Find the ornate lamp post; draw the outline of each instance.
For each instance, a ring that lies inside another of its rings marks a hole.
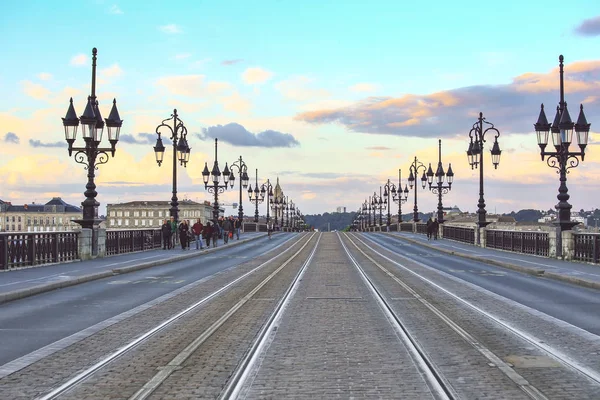
[[[242,188],[245,189],[248,187],[249,181],[249,177],[247,173],[247,167],[246,163],[242,159],[241,155],[238,160],[232,163],[230,170],[231,170],[229,180],[231,189],[232,187],[233,189],[235,180],[234,168],[238,170],[240,180],[239,189],[239,196],[238,217],[241,223],[243,220],[242,191]]]
[[[371,227],[371,196],[369,196],[368,201],[366,198],[365,203],[367,203],[363,205],[363,211],[366,211],[368,216],[367,219],[368,224],[366,225],[369,227]]]
[[[266,218],[267,230],[269,224],[270,214],[269,216],[270,203],[272,203],[274,199],[273,187],[268,178],[267,181],[261,185],[260,194],[261,198],[265,199],[265,196],[267,200],[266,205],[267,215],[266,213]]]
[[[379,209],[379,225],[381,228],[382,224],[382,211],[385,207],[385,204],[383,200],[381,192],[382,192],[382,188],[380,185],[380,194],[378,195],[374,192],[372,200],[372,204],[374,208],[374,211]]]
[[[96,96],[96,71],[97,49],[93,47],[92,54],[92,73],[91,94],[88,98],[84,113],[78,118],[73,105],[73,101],[71,97],[66,117],[62,118],[65,131],[65,137],[68,144],[69,157],[75,151],[74,159],[77,163],[82,164],[87,171],[88,180],[84,194],[86,198],[82,203],[83,215],[82,220],[73,220],[84,228],[91,229],[100,222],[97,215],[97,209],[99,204],[95,199],[97,195],[96,186],[94,181],[95,175],[94,171],[98,169],[99,165],[107,163],[109,158],[107,151],[114,157],[122,123],[116,105],[116,99],[113,100],[113,105],[109,117],[103,121]],[[86,147],[73,147],[77,134],[77,128],[81,122],[82,134]],[[101,149],[100,144],[105,123],[108,131],[108,137],[111,147]]]
[[[486,221],[486,214],[484,197],[483,174],[483,149],[485,141],[485,135],[489,132],[493,132],[495,135],[494,143],[491,152],[492,162],[496,170],[500,160],[501,151],[499,147],[498,140],[500,133],[493,124],[486,121],[480,111],[478,121],[473,126],[469,133],[470,143],[467,154],[472,169],[479,167],[480,173],[479,181],[480,190],[479,188],[478,215],[478,227],[481,228],[491,223]],[[491,125],[484,130],[484,124]],[[481,243],[478,235],[477,243]]]
[[[218,158],[217,153],[218,139],[215,137],[215,158],[212,171],[208,170],[207,164],[205,161],[205,167],[202,173],[206,191],[214,193],[213,216],[214,225],[218,223],[219,212],[218,195],[219,193],[223,193],[228,187],[228,183],[230,178],[230,171],[227,162],[222,174],[218,165]],[[223,179],[223,185],[219,184],[222,175]],[[212,184],[209,185],[209,180],[212,180]]]
[[[393,196],[392,193],[396,194],[396,185],[389,180],[391,179],[388,179],[386,184],[384,185],[384,189],[383,196],[385,200],[387,211],[387,228],[389,231],[389,227],[391,222],[391,200]]]
[[[435,174],[435,186],[432,187],[434,175],[430,162],[427,174],[429,188],[433,193],[438,195],[437,218],[438,223],[442,224],[444,221],[444,217],[442,200],[442,196],[450,191],[454,176],[450,163],[447,172],[444,171],[441,160],[441,139],[439,139],[438,164]],[[445,186],[443,185],[445,177],[449,185]]]
[[[414,185],[414,197],[413,220],[415,223],[419,221],[418,215],[417,196],[418,188],[415,184],[419,171],[422,167],[423,173],[421,178],[422,188],[425,189],[427,182],[427,178],[425,173],[426,169],[425,165],[422,162],[418,161],[417,157],[415,156],[414,160],[409,169],[410,170],[410,174],[408,179],[410,188],[412,190]]]
[[[248,189],[249,201],[255,204],[255,211],[254,222],[257,223],[259,222],[259,216],[258,205],[264,201],[264,192],[259,191],[258,178],[258,169],[256,169],[255,182],[255,187],[253,191],[251,184]]]
[[[588,137],[591,124],[587,121],[581,104],[578,118],[575,124],[571,120],[564,97],[564,74],[563,65],[564,57],[560,54],[559,59],[560,89],[560,100],[552,126],[548,122],[544,110],[544,105],[542,104],[538,120],[535,127],[542,160],[547,157],[547,165],[556,169],[560,177],[560,184],[557,197],[559,201],[555,208],[558,213],[558,218],[555,224],[559,226],[561,231],[572,229],[578,222],[571,221],[570,216],[572,207],[568,202],[569,198],[568,189],[566,185],[568,170],[579,165],[579,157],[584,160]],[[576,133],[579,151],[568,151],[572,140],[573,129]],[[545,151],[550,131],[551,131],[555,151]]]
[[[402,190],[401,183],[401,169],[399,169],[399,173],[398,190],[396,191],[392,191],[392,200],[398,204],[398,223],[402,223],[402,212],[401,205],[407,202],[409,190],[406,184],[404,190]]]
[[[165,150],[161,136],[161,129],[166,128],[170,134],[173,146],[172,175],[172,195],[170,213],[177,223],[179,222],[178,215],[177,180],[177,160],[179,160],[181,165],[186,167],[189,160],[191,150],[187,141],[187,129],[179,117],[176,108],[170,118],[164,120],[156,127],[157,141],[154,149],[157,163],[160,168],[163,161]],[[172,126],[166,123],[172,120]]]

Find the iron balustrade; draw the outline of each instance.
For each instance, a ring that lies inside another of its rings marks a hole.
[[[475,230],[474,228],[454,226],[443,224],[443,238],[453,240],[470,244],[474,244],[475,240]]]
[[[420,234],[427,234],[427,224],[421,223],[417,223],[416,226],[416,232]]]
[[[261,232],[268,232],[268,228],[266,224],[259,224],[258,227],[258,231]]]
[[[136,229],[132,230],[106,230],[106,256],[162,248],[162,235],[160,229]]]
[[[390,224],[389,229],[392,233],[392,231],[394,232],[398,231],[398,224]]]
[[[401,223],[400,226],[400,230],[403,232],[412,232],[413,230],[412,223]]]
[[[486,230],[486,247],[521,253],[548,257],[550,246],[548,232],[516,231],[492,230]]]
[[[0,234],[0,270],[5,270],[25,266],[64,262],[78,259],[78,232],[28,232],[26,233],[6,233]]]
[[[574,252],[573,259],[579,261],[595,263],[600,263],[600,234],[584,233],[577,233],[573,235],[574,239]]]

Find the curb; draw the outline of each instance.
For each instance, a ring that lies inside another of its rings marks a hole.
[[[484,263],[516,271],[535,276],[547,278],[566,282],[589,288],[600,289],[600,282],[592,281],[562,274],[554,272],[550,272],[542,269],[526,267],[516,264],[493,260],[480,256],[475,256],[459,252],[439,248],[439,247],[430,245],[414,239],[385,232],[381,232],[387,235],[419,245],[444,253]]]
[[[106,271],[85,275],[63,281],[44,284],[0,294],[0,305],[11,301],[28,297],[57,289],[63,288],[109,277],[128,273],[170,263],[189,259],[197,257],[219,250],[225,246],[211,248],[195,253],[180,255],[165,259],[146,262],[125,267],[117,268]],[[250,238],[237,241],[231,245],[240,245],[267,236],[267,233]]]

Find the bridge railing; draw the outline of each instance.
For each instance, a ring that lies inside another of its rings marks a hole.
[[[78,259],[78,232],[69,231],[67,232],[39,232],[17,233],[4,233],[0,234],[0,270],[5,270],[19,267],[62,262]]]
[[[132,230],[106,230],[106,256],[146,250],[161,248],[162,244],[161,229],[136,229]]]
[[[455,226],[443,224],[442,227],[442,234],[444,238],[461,242],[471,244],[475,244],[475,228],[471,227],[459,226]]]
[[[394,232],[398,231],[398,224],[392,223],[394,224],[390,224],[389,228],[390,232]]]
[[[403,232],[413,232],[413,227],[412,223],[406,222],[402,222],[400,225],[400,230]]]
[[[416,223],[416,233],[423,234],[427,234],[427,224],[425,223],[418,223],[420,222]]]
[[[548,257],[550,253],[550,240],[548,232],[506,230],[486,229],[486,247],[521,253]]]
[[[596,233],[577,233],[573,235],[574,241],[574,250],[573,259],[584,262],[599,263],[600,261],[600,234]]]

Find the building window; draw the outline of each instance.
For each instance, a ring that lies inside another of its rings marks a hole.
[[[134,217],[139,217],[139,211],[134,211]]]
[[[15,216],[12,216],[12,221],[14,224],[15,220]]]
[[[146,226],[146,220],[142,219],[141,222],[141,226]]]
[[[27,226],[29,226],[31,225],[31,218],[29,217],[27,217],[27,224],[26,222]]]
[[[63,217],[59,217],[59,224],[61,224],[62,226],[63,222]]]
[[[124,214],[124,216],[129,217],[130,215],[130,211],[125,211]]]
[[[109,226],[114,226],[115,224],[115,220],[113,219],[111,219],[109,223],[111,225]]]
[[[46,217],[46,225],[50,225],[50,217]]]
[[[121,217],[122,215],[123,217],[123,212],[122,211],[118,211],[117,214],[117,216]]]
[[[161,217],[163,216],[163,211],[158,211],[158,216]]]
[[[141,215],[142,217],[146,217],[146,211],[141,211]]]
[[[125,226],[129,226],[129,221],[130,223],[129,219],[126,219],[125,222]]]
[[[38,220],[37,217],[34,217],[33,222],[34,220],[34,226],[38,224]]]
[[[52,217],[52,225],[56,225],[56,217]]]
[[[122,220],[120,219],[119,218],[117,222],[118,226],[121,226],[122,224]]]
[[[138,226],[138,222],[139,222],[136,218],[134,221],[134,226]]]
[[[18,216],[18,222],[21,222],[21,216]]]
[[[15,226],[13,223],[12,225],[12,229],[14,232],[15,228]]]

